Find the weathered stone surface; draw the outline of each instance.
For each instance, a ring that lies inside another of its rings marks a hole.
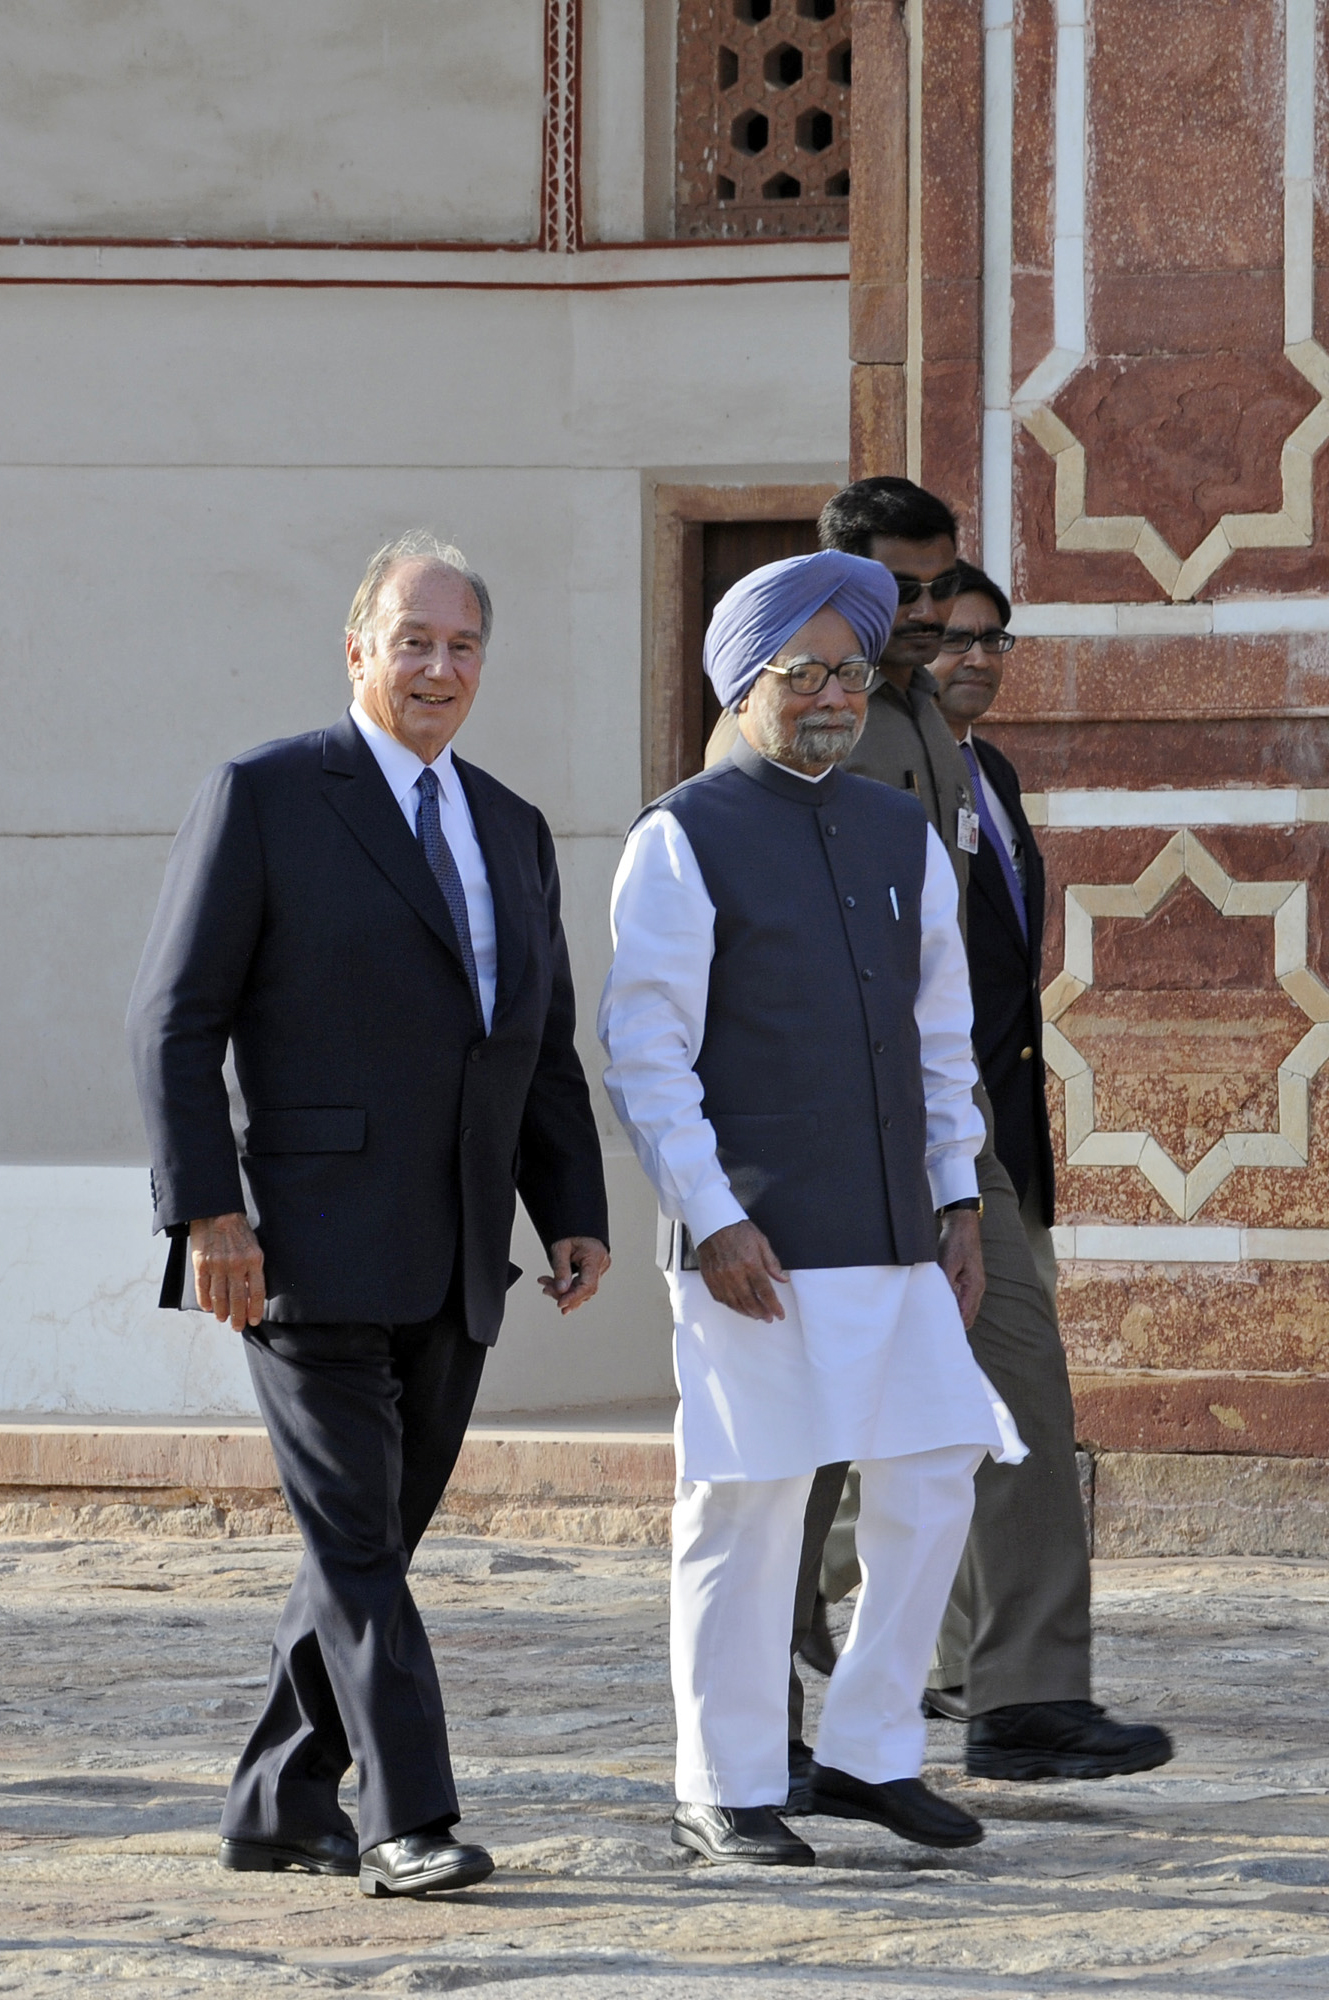
[[[1329,1980],[1329,1759],[1325,1755],[1329,1566],[1225,1561],[1096,1563],[1096,1694],[1125,1719],[1161,1719],[1177,1737],[1178,1760],[1161,1771],[1102,1784],[997,1785],[965,1779],[959,1728],[930,1726],[928,1778],[984,1818],[986,1843],[953,1855],[907,1846],[873,1826],[818,1819],[806,1823],[820,1866],[793,1874],[706,1868],[669,1847],[671,1745],[663,1553],[428,1540],[414,1582],[441,1667],[465,1812],[462,1834],[486,1841],[499,1864],[492,1882],[462,1897],[403,1903],[362,1900],[353,1881],[221,1873],[213,1859],[222,1788],[262,1696],[269,1634],[297,1556],[293,1540],[218,1544],[12,1542],[0,1548],[0,1598],[6,1635],[0,1849],[6,1992],[248,2000],[260,1993],[399,1995],[503,1988],[520,2000],[840,2000],[1066,2000],[1111,1986],[1166,2000],[1320,1999]]]
[[[1222,1373],[1071,1370],[1071,1384],[1075,1402],[1077,1439],[1095,1452],[1196,1453],[1234,1453],[1322,1459],[1329,1450],[1329,1376]]]
[[[851,477],[856,479],[877,474],[901,472],[906,462],[906,428],[905,373],[903,365],[854,365],[851,370]]]
[[[1241,1554],[1323,1558],[1329,1554],[1329,1463],[1322,1459],[1107,1452],[1095,1459],[1095,1551],[1105,1557]]]
[[[1020,0],[1019,31],[1014,40],[1014,74],[1012,250],[1016,272],[1052,273],[1054,216],[1053,209],[1053,118],[1057,16],[1055,0]],[[1043,350],[1033,357],[1041,360]]]
[[[1205,634],[1181,637],[1021,638],[1007,664],[1001,694],[991,716],[994,724],[1064,720],[1217,722],[1224,718],[1250,718],[1251,726],[1243,738],[1244,764],[1228,766],[1214,782],[1249,782],[1258,769],[1263,782],[1281,782],[1265,770],[1266,743],[1281,745],[1284,739],[1274,727],[1282,715],[1329,707],[1329,635],[1307,634],[1288,639]],[[1128,771],[1132,759],[1149,756],[1149,735],[1118,731],[1101,740],[1093,765],[1096,782],[1114,782],[1097,776],[1103,757],[1121,759],[1115,769]],[[1196,732],[1184,783],[1200,768],[1211,738],[1207,727],[1202,737]],[[1312,740],[1307,753],[1323,772],[1326,751]],[[1187,754],[1180,736],[1172,738],[1173,754]],[[1079,782],[1084,782],[1085,759],[1081,754]],[[1163,781],[1142,775],[1144,783]]]
[[[1134,0],[1095,0],[1089,87],[1090,129],[1087,225],[1094,241],[1093,268],[1104,271],[1235,271],[1278,267],[1282,258],[1283,8],[1274,0],[1251,0],[1237,9],[1203,0],[1171,0],[1166,8],[1140,8]]]
[[[261,1428],[230,1430],[175,1426],[0,1425],[0,1531],[79,1535],[136,1533],[244,1537],[292,1530],[266,1434]],[[675,1455],[669,1433],[533,1432],[504,1434],[476,1427],[464,1444],[437,1524],[449,1531],[568,1539],[612,1546],[667,1542]]]
[[[1098,1263],[1084,1259],[1063,1267],[1058,1298],[1063,1336],[1072,1367],[1094,1370],[1110,1368],[1323,1374],[1329,1371],[1329,1309],[1322,1266],[1287,1264]],[[1162,1215],[1139,1219],[1163,1221]]]

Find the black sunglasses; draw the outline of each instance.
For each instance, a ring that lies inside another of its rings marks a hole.
[[[932,579],[924,581],[908,575],[892,572],[898,588],[898,601],[901,606],[913,604],[919,600],[925,592],[930,594],[934,601],[948,601],[955,598],[960,592],[962,583],[961,575],[957,568],[941,573]]]

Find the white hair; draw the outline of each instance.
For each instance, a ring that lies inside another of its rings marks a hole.
[[[365,638],[372,629],[382,588],[391,572],[402,563],[415,562],[456,573],[471,588],[479,606],[481,622],[480,633],[482,647],[487,647],[493,624],[492,601],[483,579],[471,568],[461,551],[429,530],[417,528],[409,530],[380,548],[371,558],[353,599],[345,631]]]

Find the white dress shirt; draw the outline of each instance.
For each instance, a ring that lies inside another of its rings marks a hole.
[[[497,983],[497,946],[493,899],[486,868],[470,809],[448,744],[431,765],[439,784],[440,827],[454,858],[463,887],[485,1029],[491,1031]],[[417,781],[425,767],[422,759],[375,723],[356,700],[351,704],[351,718],[370,749],[412,832],[416,834],[420,798]]]
[[[1022,888],[1025,886],[1025,862],[1022,842],[1006,809],[991,782],[975,747],[971,728],[966,733],[964,742],[973,752],[985,801],[997,830],[1005,844]]]
[[[965,1443],[985,1447],[1006,1463],[1025,1454],[1014,1425],[972,1357],[950,1286],[937,1263],[795,1271],[776,1290],[787,1316],[771,1325],[749,1320],[712,1299],[699,1271],[671,1269],[669,1277],[680,1400],[675,1439],[680,1476],[689,1481],[767,1480],[796,1476],[842,1459],[880,1459]],[[630,835],[614,885],[612,915],[616,949],[597,1023],[609,1060],[605,1085],[668,1219],[685,1222],[695,1242],[746,1217],[718,1160],[715,1133],[702,1111],[703,1090],[694,1066],[704,1035],[716,914],[691,845],[677,818],[663,810],[651,813]],[[973,1162],[985,1130],[973,1100],[970,988],[956,917],[956,880],[944,847],[929,826],[922,908],[921,980],[916,1006],[927,1117],[925,1161],[936,1206],[977,1193]]]

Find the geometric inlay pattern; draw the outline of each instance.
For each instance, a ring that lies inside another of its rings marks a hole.
[[[1308,965],[1308,894],[1305,882],[1235,882],[1190,830],[1178,831],[1133,884],[1074,885],[1065,891],[1065,966],[1043,993],[1045,1058],[1065,1087],[1066,1158],[1069,1166],[1138,1168],[1176,1215],[1189,1222],[1238,1167],[1305,1167],[1309,1154],[1309,1084],[1329,1059],[1329,991]],[[1056,1023],[1094,983],[1094,919],[1149,917],[1181,881],[1188,879],[1224,918],[1269,917],[1274,923],[1274,975],[1283,992],[1314,1024],[1277,1068],[1279,1124],[1276,1132],[1226,1132],[1187,1173],[1150,1133],[1099,1131],[1096,1121],[1094,1070]]]
[[[848,230],[851,65],[850,0],[680,0],[678,12],[675,155],[675,234],[684,238],[843,236]]]
[[[1086,458],[1083,443],[1053,407],[1054,399],[1087,358],[1086,313],[1087,261],[1085,182],[1089,155],[1085,117],[1086,76],[1090,38],[1084,0],[1057,0],[1054,297],[1053,346],[1010,396],[1010,410],[1055,462],[1055,546],[1069,552],[1131,552],[1174,602],[1193,600],[1236,549],[1310,547],[1314,539],[1312,484],[1315,455],[1329,439],[1329,355],[1313,336],[1315,269],[1315,104],[1318,43],[1315,0],[1285,0],[1284,289],[1283,353],[1320,399],[1282,444],[1280,459],[1281,497],[1277,511],[1227,513],[1184,559],[1145,515],[1089,515],[1086,510]]]

